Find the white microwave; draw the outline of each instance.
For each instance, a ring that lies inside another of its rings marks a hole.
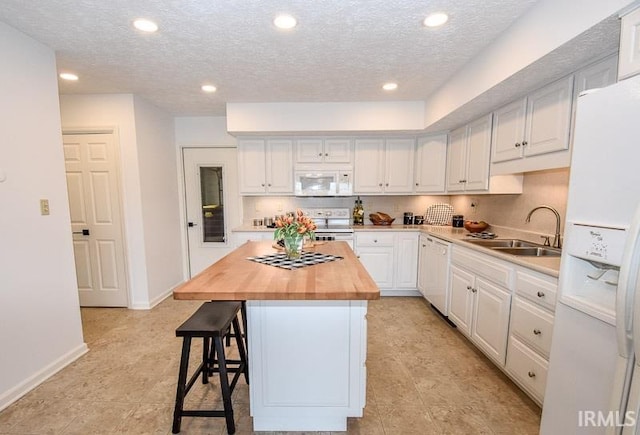
[[[300,170],[295,172],[295,196],[351,196],[353,193],[353,172],[349,170],[345,171],[338,170],[332,171],[304,171]]]

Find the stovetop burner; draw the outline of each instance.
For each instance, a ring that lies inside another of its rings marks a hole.
[[[486,232],[482,231],[484,232],[472,233],[467,234],[467,237],[483,239],[493,239],[497,237],[497,235],[493,233],[489,232]]]

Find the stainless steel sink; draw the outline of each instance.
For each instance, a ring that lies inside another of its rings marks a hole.
[[[561,250],[553,248],[547,247],[492,247],[491,249],[495,251],[513,255],[518,256],[524,256],[547,257],[557,257],[561,255]]]
[[[517,239],[466,239],[465,241],[476,245],[481,246],[488,248],[509,248],[532,247],[543,247],[543,245],[535,243],[525,241]]]

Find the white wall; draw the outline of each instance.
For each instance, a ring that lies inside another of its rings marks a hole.
[[[73,253],[60,126],[56,65],[53,51],[5,24],[0,23],[0,52],[3,58],[0,73],[0,180],[6,175],[6,180],[0,182],[0,339],[0,410],[86,351],[83,340]],[[40,216],[39,199],[49,199],[51,215]]]
[[[424,127],[426,128],[495,86],[615,13],[633,1],[627,0],[583,0],[579,2],[572,0],[540,0],[508,29],[455,74],[426,101]]]
[[[227,133],[227,117],[200,116],[198,117],[175,117],[175,128],[176,146],[181,147],[234,147],[238,144],[236,138]]]
[[[141,193],[148,288],[148,299],[151,307],[168,295],[173,288],[183,280],[182,261],[183,255],[180,237],[180,216],[179,211],[177,163],[174,141],[174,122],[171,116],[139,97],[134,97],[134,106]]]
[[[60,95],[60,106],[63,132],[76,128],[90,129],[103,127],[114,128],[118,135],[121,189],[123,205],[130,306],[143,308],[148,305],[148,283],[145,257],[144,228],[138,152],[136,142],[136,137],[133,94],[111,94],[109,95]]]
[[[415,131],[424,129],[424,101],[394,101],[392,102],[353,102],[283,103],[227,103],[227,128],[229,132],[242,133],[262,132],[267,133],[290,132],[369,132],[392,131]]]

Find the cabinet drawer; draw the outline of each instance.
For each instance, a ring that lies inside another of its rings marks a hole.
[[[540,278],[528,273],[517,271],[516,276],[516,294],[520,295],[526,298],[554,311],[555,309],[557,294],[557,279],[545,276],[546,279]]]
[[[511,280],[513,268],[500,262],[488,256],[467,251],[466,249],[454,246],[452,258],[453,262],[484,277],[505,288],[511,288]]]
[[[356,233],[356,247],[367,246],[371,247],[380,246],[394,246],[394,234],[373,232],[371,233]]]
[[[543,402],[547,376],[548,362],[530,349],[521,342],[512,336],[510,338],[506,366],[508,372],[527,390],[541,403]]]
[[[520,298],[516,297],[513,304],[511,314],[511,332],[525,343],[541,353],[548,358],[550,350],[554,320],[554,315]]]

